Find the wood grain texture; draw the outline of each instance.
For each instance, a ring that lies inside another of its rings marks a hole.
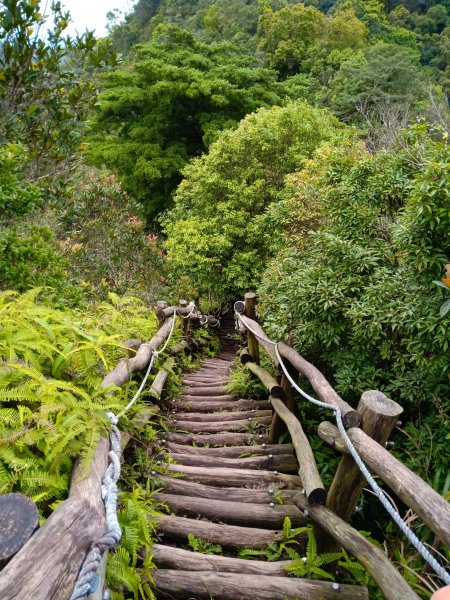
[[[182,600],[209,600],[213,598],[217,600],[361,600],[369,600],[367,588],[347,585],[341,585],[339,592],[333,591],[331,582],[326,582],[259,575],[242,574],[238,577],[231,573],[216,572],[182,571],[168,569],[155,572],[155,584],[161,598],[176,598]]]
[[[312,506],[303,495],[297,494],[294,498],[294,503],[302,510],[308,510],[310,517],[338,542],[338,545],[343,547],[355,557],[375,580],[385,595],[387,600],[418,600],[418,596],[412,590],[381,549],[375,546],[347,523],[324,506]]]
[[[450,504],[430,486],[393,456],[383,447],[358,428],[348,429],[348,434],[356,449],[370,470],[381,478],[407,506],[411,508],[434,532],[445,545],[450,547]],[[348,450],[337,429],[332,423],[324,422],[319,427],[319,436],[341,452],[348,453]]]
[[[286,407],[281,399],[275,398],[271,398],[272,405],[277,414],[285,423],[291,436],[292,441],[299,465],[299,474],[305,491],[309,501],[313,504],[325,504],[327,495],[317,468],[317,466],[312,449],[299,421],[291,411]]]
[[[175,515],[206,518],[215,522],[246,526],[259,527],[270,529],[282,529],[285,517],[289,517],[294,527],[305,525],[306,519],[295,505],[276,505],[272,507],[268,504],[264,505],[250,502],[237,502],[226,500],[207,499],[190,496],[180,496],[164,492],[155,494],[156,500],[167,505]]]

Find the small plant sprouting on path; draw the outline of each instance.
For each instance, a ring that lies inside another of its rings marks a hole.
[[[222,548],[220,545],[212,543],[195,536],[192,534],[188,534],[188,542],[189,546],[193,551],[208,555],[219,555],[223,554]]]

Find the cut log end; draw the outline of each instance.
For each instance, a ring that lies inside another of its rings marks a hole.
[[[361,423],[361,418],[359,414],[355,411],[349,411],[342,417],[344,425],[347,429],[353,427],[359,427]]]
[[[326,504],[327,496],[327,491],[323,488],[317,488],[308,494],[308,498],[309,502],[313,505],[324,505]]]
[[[37,507],[29,498],[22,494],[16,493],[11,493],[0,496],[0,513],[1,517],[0,526],[0,561],[6,561],[16,554],[28,540],[37,528],[39,523],[39,515]]]

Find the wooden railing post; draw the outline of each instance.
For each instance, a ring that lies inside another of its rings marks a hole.
[[[244,297],[245,306],[244,313],[249,319],[256,320],[256,294],[252,292],[247,292]],[[260,360],[259,351],[259,344],[257,338],[249,331],[247,331],[248,347],[248,351],[254,363],[259,364]]]
[[[188,331],[189,319],[187,318],[182,318],[182,324],[181,324],[183,339],[186,339]],[[180,299],[179,302],[179,307],[181,308],[185,308],[189,305],[188,301],[184,300],[185,299]]]
[[[280,384],[284,393],[283,402],[290,412],[295,413],[295,407],[294,394],[292,386],[285,374],[281,371]],[[277,413],[275,411],[273,418],[269,435],[269,443],[271,444],[278,443],[279,438],[284,428],[284,423]],[[298,378],[298,372],[289,361],[285,360],[284,364],[293,380],[297,382]]]
[[[357,410],[362,420],[361,429],[378,443],[384,446],[394,426],[403,410],[401,406],[387,397],[381,391],[367,391],[362,394]],[[328,495],[327,507],[344,520],[349,521],[358,502],[362,489],[366,484],[366,480],[351,456],[342,456]]]
[[[168,307],[168,303],[165,301],[157,301],[156,306],[156,314],[158,321],[159,327],[161,327],[165,321],[166,317],[162,311]]]

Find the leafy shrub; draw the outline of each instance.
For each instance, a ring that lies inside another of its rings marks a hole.
[[[36,289],[19,296],[16,292],[2,292],[0,299],[0,493],[22,492],[34,499],[45,513],[49,503],[64,497],[67,491],[74,457],[81,454],[87,464],[100,437],[107,429],[106,409],[117,410],[125,399],[129,386],[111,396],[99,386],[104,374],[113,367],[123,352],[121,341],[129,337],[146,336],[151,337],[156,328],[156,319],[137,299],[110,296],[110,302],[101,304],[87,312],[69,311],[61,312],[38,301],[40,290]]]
[[[26,213],[39,204],[41,200],[41,194],[37,186],[29,183],[21,183],[20,173],[26,160],[26,153],[24,147],[18,144],[6,144],[0,148],[0,213],[2,220]]]
[[[418,410],[432,419],[448,393],[448,317],[438,314],[446,293],[432,281],[443,276],[443,266],[450,260],[448,195],[450,150],[446,140],[436,141],[420,132],[411,134],[411,142],[389,153],[369,154],[359,147],[324,152],[299,175],[297,193],[285,202],[291,210],[287,220],[287,242],[267,270],[259,293],[266,326],[274,338],[287,338],[289,333],[298,349],[316,363],[333,379],[338,391],[354,403],[365,389],[377,388],[399,401],[410,417],[418,417]],[[301,224],[308,203],[315,206],[317,231],[307,233]],[[323,193],[318,199],[314,189],[303,183],[310,178]],[[441,458],[438,452],[433,458],[433,465],[441,465]],[[301,219],[295,224],[295,210]]]
[[[284,193],[284,180],[287,174],[301,168],[317,147],[324,142],[347,136],[346,131],[329,113],[311,107],[303,103],[290,103],[281,108],[262,109],[246,117],[235,130],[224,134],[211,148],[208,154],[191,162],[184,171],[185,178],[178,188],[175,197],[175,207],[168,215],[165,221],[169,270],[175,278],[185,275],[202,296],[215,298],[217,302],[240,292],[246,291],[256,285],[266,261],[276,246],[278,235],[276,230],[271,229],[264,216],[268,208],[280,201]]]
[[[109,291],[119,294],[129,294],[140,297],[149,302],[155,300],[163,284],[162,272],[164,264],[164,256],[158,245],[157,235],[146,233],[142,216],[142,207],[126,194],[114,175],[100,173],[92,169],[82,169],[71,182],[63,209],[58,208],[60,224],[57,228],[61,250],[66,259],[72,276],[81,282],[90,298],[95,300],[106,299]]]
[[[76,305],[84,298],[83,290],[75,282],[71,282],[68,271],[68,261],[62,256],[55,236],[51,230],[46,227],[32,226],[26,230],[23,226],[0,229],[0,290],[14,289],[21,293],[37,286],[46,286],[45,294],[50,297],[59,305]]]

